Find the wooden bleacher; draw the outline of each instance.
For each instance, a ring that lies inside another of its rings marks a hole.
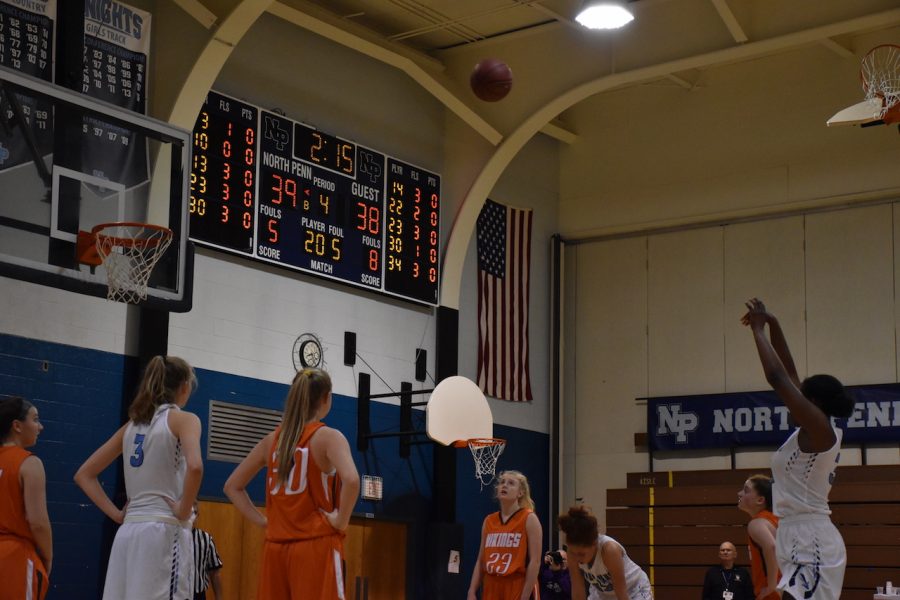
[[[771,473],[766,469],[721,470],[633,473],[628,474],[626,489],[607,490],[607,533],[621,542],[630,556],[648,572],[654,585],[655,598],[659,600],[700,600],[705,571],[718,563],[717,548],[722,541],[731,540],[738,549],[737,564],[747,566],[749,562],[746,531],[747,515],[737,509],[737,492],[749,476],[756,473]],[[876,588],[888,581],[900,582],[900,465],[839,466],[830,498],[833,518],[847,545],[848,562],[841,600],[871,600]]]

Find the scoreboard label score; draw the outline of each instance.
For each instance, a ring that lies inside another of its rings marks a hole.
[[[440,233],[440,176],[425,170],[271,112],[215,92],[209,93],[194,128],[190,203],[190,238],[201,244],[419,302],[438,304]]]

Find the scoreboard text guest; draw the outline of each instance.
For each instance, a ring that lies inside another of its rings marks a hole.
[[[440,176],[290,119],[215,92],[209,93],[195,125],[190,200],[191,238],[202,244],[370,289],[430,304],[437,304],[440,278]]]

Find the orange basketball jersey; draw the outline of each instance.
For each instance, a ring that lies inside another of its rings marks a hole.
[[[328,522],[320,509],[329,512],[337,508],[340,482],[334,473],[323,473],[315,461],[309,448],[309,442],[313,435],[324,423],[315,421],[304,428],[294,452],[293,466],[283,485],[277,481],[276,449],[281,431],[281,426],[275,431],[275,438],[268,462],[266,506],[268,523],[266,533],[266,540],[274,542],[287,542],[315,538],[338,533]]]
[[[13,536],[25,539],[33,543],[33,536],[29,525],[26,519],[23,492],[20,484],[19,473],[22,462],[32,454],[19,446],[0,447],[0,536]]]
[[[767,576],[765,560],[760,548],[748,534],[748,542],[750,555],[751,573],[751,578],[753,585],[754,593],[758,595],[759,591],[767,584]],[[766,510],[761,510],[753,519],[761,518],[768,521],[777,528],[778,524],[778,517],[771,512]],[[774,592],[761,600],[777,600],[781,597]],[[776,576],[776,583],[780,578],[780,571]]]
[[[0,447],[0,572],[4,581],[0,598],[42,600],[47,593],[49,583],[44,566],[37,553],[32,532],[26,517],[22,487],[19,478],[21,464],[32,454],[16,445],[11,447]]]
[[[488,575],[499,576],[507,576],[525,573],[528,554],[528,543],[526,531],[526,520],[533,511],[523,508],[513,514],[505,524],[501,521],[500,511],[486,516],[484,523],[485,534],[484,549],[482,556],[484,572]]]

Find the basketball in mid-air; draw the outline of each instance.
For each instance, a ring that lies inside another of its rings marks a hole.
[[[487,58],[475,65],[470,77],[470,85],[476,96],[483,101],[492,102],[498,101],[507,96],[512,86],[512,72],[507,64],[497,59]]]

